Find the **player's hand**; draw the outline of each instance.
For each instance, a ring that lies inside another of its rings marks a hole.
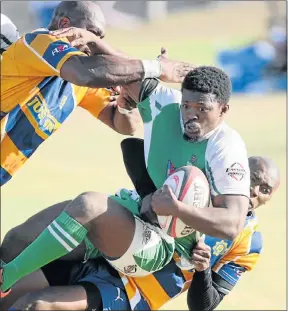
[[[161,50],[161,54],[158,58],[161,64],[162,68],[162,74],[161,72],[160,80],[161,80],[167,83],[182,83],[187,73],[196,68],[194,66],[190,64],[178,61],[168,59],[168,54],[166,49],[162,47]]]
[[[210,247],[207,245],[205,243],[203,239],[204,238],[200,238],[199,242],[197,243],[192,252],[191,262],[194,266],[196,271],[200,272],[205,270],[209,268],[210,267],[211,251]]]
[[[153,194],[151,202],[152,209],[157,215],[162,216],[176,215],[178,211],[178,201],[175,195],[169,186],[165,185],[159,189]]]
[[[97,40],[98,37],[93,33],[87,30],[81,28],[71,27],[70,28],[66,28],[53,31],[50,31],[50,35],[52,35],[58,38],[66,37],[69,41],[71,46],[77,47],[86,45]]]
[[[117,104],[117,98],[119,97],[121,90],[121,88],[119,87],[111,87],[111,91],[109,99],[110,103],[114,103],[115,107]]]
[[[127,110],[132,110],[136,108],[137,106],[136,102],[130,97],[127,91],[123,88],[121,88],[119,96],[118,96],[116,101],[116,105]]]
[[[153,224],[158,224],[158,221],[157,216],[152,209],[151,205],[152,193],[148,195],[143,198],[140,212],[142,219]]]

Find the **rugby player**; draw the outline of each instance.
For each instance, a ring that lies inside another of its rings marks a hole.
[[[32,155],[41,144],[56,131],[74,110],[78,106],[88,110],[94,116],[116,131],[123,134],[131,134],[131,128],[130,124],[133,117],[133,113],[137,114],[136,109],[131,115],[121,113],[121,106],[118,110],[109,101],[110,91],[104,88],[116,86],[142,80],[148,77],[159,77],[167,81],[181,82],[184,78],[179,76],[179,72],[175,71],[175,66],[181,66],[181,73],[190,71],[187,64],[162,59],[149,61],[145,60],[131,59],[109,54],[94,55],[87,44],[82,47],[83,52],[69,44],[68,39],[64,37],[60,38],[50,35],[50,31],[73,26],[85,29],[96,42],[104,36],[105,19],[98,5],[91,1],[62,1],[56,8],[48,29],[39,29],[31,33],[26,34],[14,43],[2,54],[1,71],[1,163],[0,179],[1,186],[8,182],[16,172]]]
[[[189,267],[182,271],[177,264],[179,258],[176,252],[172,261],[161,270],[149,276],[141,278],[134,278],[117,273],[111,266],[101,259],[91,260],[84,264],[62,261],[56,261],[46,266],[32,275],[24,278],[17,283],[11,295],[4,299],[2,306],[4,309],[12,305],[17,310],[88,310],[157,310],[170,300],[182,293],[189,288],[187,298],[189,310],[197,311],[214,310],[223,299],[235,286],[245,271],[252,271],[258,261],[262,248],[262,238],[258,228],[258,223],[254,210],[260,206],[265,204],[271,199],[278,187],[280,180],[279,169],[272,160],[266,157],[249,157],[251,185],[250,194],[252,203],[247,216],[245,226],[240,235],[233,241],[206,236],[204,244],[201,240],[194,249],[191,261],[197,271],[192,271]],[[154,186],[152,180],[144,179],[144,184],[142,177],[147,175],[143,154],[143,141],[134,139],[127,139],[122,146],[123,154],[127,171],[133,176],[132,180],[135,187],[140,187],[146,190]],[[135,167],[135,158],[127,158],[125,153],[131,151],[132,147],[139,165]]]
[[[181,104],[181,92],[161,85],[157,80],[145,80],[138,89],[140,95],[138,108],[144,122],[145,132],[145,156],[148,172],[158,190],[152,195],[144,198],[141,211],[144,215],[151,205],[156,213],[162,215],[176,215],[188,225],[198,230],[185,237],[174,239],[163,233],[157,225],[152,225],[148,219],[140,216],[141,202],[136,202],[129,198],[125,199],[91,192],[82,194],[70,203],[65,202],[57,206],[57,214],[62,208],[62,213],[51,222],[46,229],[43,225],[49,218],[43,219],[40,213],[38,227],[33,229],[39,233],[44,230],[34,242],[29,245],[20,255],[4,266],[1,290],[5,291],[22,277],[38,269],[44,265],[71,252],[85,240],[87,247],[86,257],[103,255],[118,271],[131,276],[143,276],[159,270],[171,261],[175,249],[185,258],[190,258],[192,249],[197,239],[197,231],[222,239],[234,240],[243,228],[249,204],[250,175],[246,147],[239,134],[227,126],[223,120],[229,108],[228,104],[231,93],[231,86],[229,78],[222,70],[212,67],[198,67],[190,72],[185,78],[182,87],[183,99]],[[212,199],[214,208],[194,208],[183,204],[175,198],[169,188],[161,188],[165,180],[175,167],[180,167],[185,165],[195,165],[204,171],[209,179]],[[151,236],[148,240],[143,243],[143,235]],[[133,89],[133,99],[136,98],[136,85]],[[84,255],[83,250],[79,254],[81,259]],[[50,252],[44,252],[48,247]],[[122,237],[117,241],[115,237]]]

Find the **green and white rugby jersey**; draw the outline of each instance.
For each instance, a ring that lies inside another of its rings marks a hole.
[[[169,174],[181,166],[194,165],[203,171],[209,181],[212,197],[223,194],[228,194],[243,195],[249,197],[250,191],[250,174],[246,147],[244,142],[238,133],[223,122],[219,127],[209,133],[200,142],[194,143],[189,142],[184,139],[182,121],[180,109],[181,99],[181,92],[158,83],[157,87],[144,95],[144,100],[138,105],[144,124],[144,141],[145,159],[148,172],[154,183],[157,188],[161,187]]]

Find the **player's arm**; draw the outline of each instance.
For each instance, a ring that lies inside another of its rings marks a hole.
[[[233,240],[243,228],[245,221],[245,217],[248,211],[249,201],[248,197],[240,195],[219,195],[213,198],[213,208],[195,208],[187,205],[179,201],[176,216],[180,218],[183,222],[196,230],[212,236],[219,237],[219,238]]]
[[[112,129],[120,134],[133,136],[135,133],[138,127],[142,122],[141,118],[137,109],[134,109],[125,114],[121,113],[117,107],[114,103],[111,103],[103,109],[97,118]]]
[[[233,135],[228,133],[228,137],[224,135],[213,140],[209,141],[206,152],[206,172],[210,185],[213,208],[206,207],[200,208],[189,206],[182,202],[178,201],[170,188],[164,186],[160,192],[156,191],[152,199],[153,209],[156,214],[161,215],[172,215],[178,217],[186,224],[198,231],[208,235],[224,239],[233,240],[242,231],[248,211],[250,191],[250,173],[246,148],[244,143],[238,134]],[[170,204],[170,208],[165,201],[169,198]]]
[[[72,46],[66,38],[57,39],[53,36],[49,35],[49,32],[40,30],[33,33],[27,34],[16,44],[16,51],[15,56],[24,61],[17,63],[18,71],[24,75],[39,76],[47,77],[48,76],[60,76],[65,80],[77,85],[95,88],[108,87],[122,85],[132,83],[137,81],[141,81],[145,78],[158,77],[166,81],[173,82],[181,82],[183,79],[183,72],[185,72],[182,65],[178,62],[161,59],[161,60],[144,61],[137,59],[129,59],[117,56],[109,55],[100,55],[88,56]],[[180,71],[174,69],[180,66],[183,70]],[[186,67],[188,73],[188,68]]]
[[[126,135],[133,135],[142,121],[139,114],[138,109],[133,109],[128,111],[128,113],[124,112],[115,105],[117,104],[121,105],[126,105],[126,99],[124,98],[124,94],[122,94],[117,98],[117,102],[111,102],[111,97],[112,93],[111,89],[106,89],[102,88],[98,89],[93,89],[89,88],[79,105],[80,107],[85,109],[95,117],[115,131],[121,134]]]
[[[216,283],[214,281],[214,276],[210,266],[211,254],[211,248],[201,239],[194,248],[192,252],[191,261],[195,268],[195,273],[192,280],[187,296],[187,302],[189,310],[198,311],[211,311],[215,309],[223,299],[225,294],[218,290]]]

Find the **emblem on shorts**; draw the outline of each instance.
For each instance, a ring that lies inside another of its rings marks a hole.
[[[131,274],[136,273],[137,269],[137,265],[131,265],[124,267],[124,273],[127,274]]]
[[[152,232],[151,233],[151,229],[147,226],[145,226],[143,234],[143,240],[142,244],[146,244],[150,241]]]
[[[239,162],[235,162],[230,166],[231,167],[226,169],[226,172],[228,175],[229,176],[237,181],[240,181],[245,177],[246,173],[245,169],[243,167]]]
[[[213,248],[213,255],[217,256],[222,255],[224,255],[226,251],[228,248],[228,243],[227,243],[223,240],[219,242],[216,242],[215,246]]]

